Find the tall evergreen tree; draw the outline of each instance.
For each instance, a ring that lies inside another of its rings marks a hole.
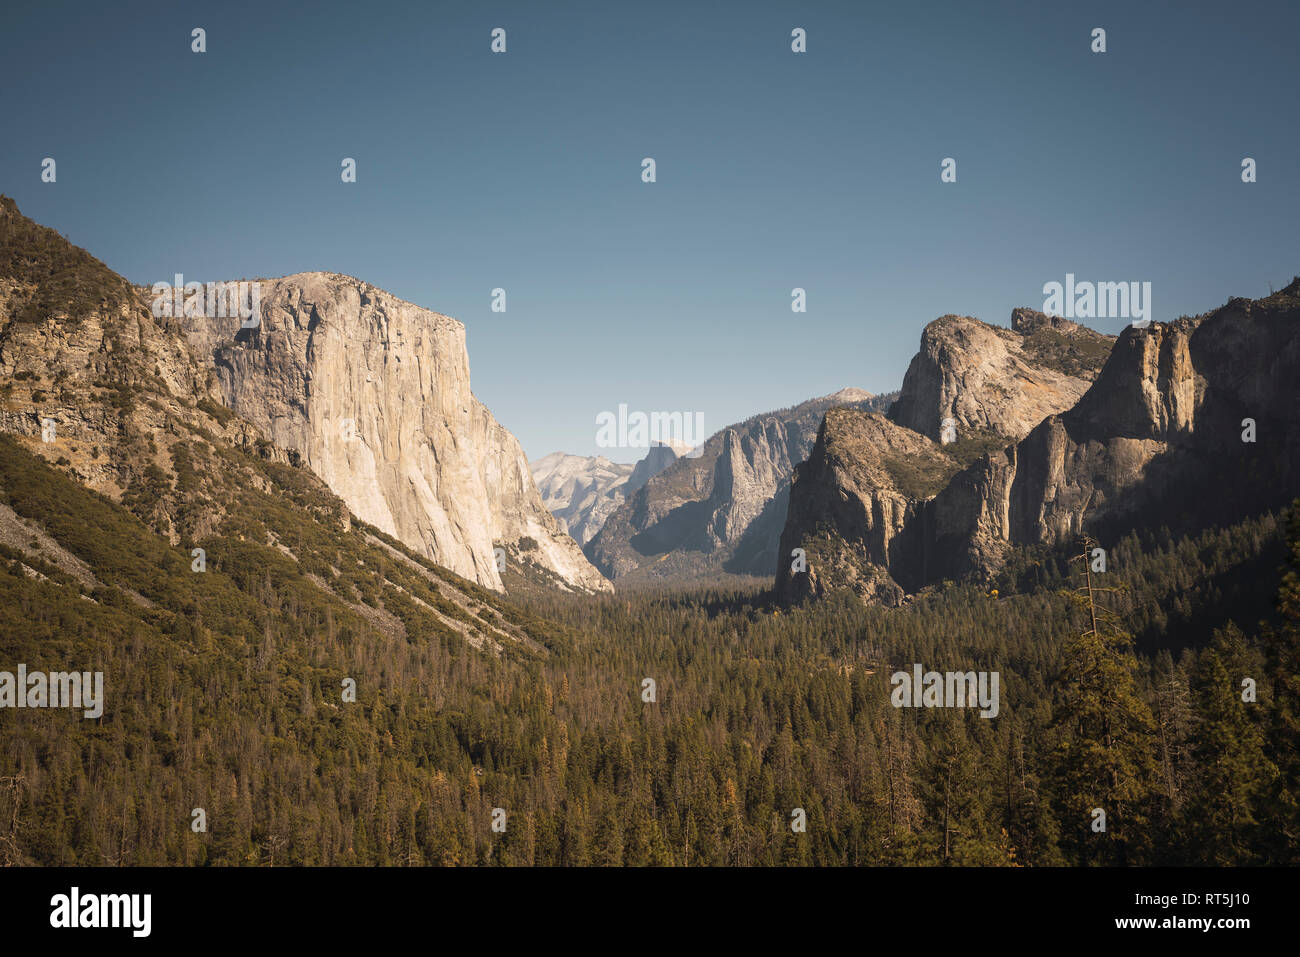
[[[1274,779],[1266,812],[1273,845],[1269,858],[1271,863],[1300,864],[1300,498],[1289,509],[1286,536],[1287,552],[1277,599],[1277,608],[1281,621],[1279,626],[1266,628],[1264,637],[1271,688],[1272,706],[1267,732],[1267,750],[1279,772]]]
[[[1073,850],[1079,862],[1105,864],[1139,863],[1141,849],[1147,842],[1147,809],[1154,775],[1153,742],[1154,721],[1149,707],[1138,692],[1136,681],[1138,664],[1132,649],[1132,638],[1121,626],[1116,616],[1099,602],[1110,590],[1094,582],[1090,563],[1094,543],[1086,539],[1081,561],[1084,585],[1070,595],[1085,617],[1085,628],[1064,647],[1065,667],[1059,675],[1053,723],[1063,735],[1053,756],[1061,810],[1062,842]]]
[[[1256,810],[1278,770],[1266,754],[1261,723],[1253,712],[1260,705],[1243,701],[1241,681],[1257,671],[1241,630],[1233,625],[1217,634],[1212,645],[1200,656],[1194,687],[1196,722],[1193,753],[1197,769],[1187,808],[1185,825],[1198,863],[1225,865],[1256,862],[1260,838]]]

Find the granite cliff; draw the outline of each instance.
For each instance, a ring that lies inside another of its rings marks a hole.
[[[274,445],[292,450],[361,518],[454,572],[490,588],[502,589],[494,548],[505,547],[508,561],[533,561],[569,586],[593,591],[610,588],[543,504],[519,443],[471,393],[464,325],[453,319],[416,306],[355,278],[329,273],[309,273],[261,282],[261,323],[245,330],[239,318],[186,317],[184,328],[192,352],[211,363],[210,387],[220,403],[262,430]]]
[[[518,442],[471,393],[464,327],[459,322],[418,307],[356,279],[322,272],[260,281],[260,317],[251,329],[239,318],[159,314],[151,289],[134,287],[85,251],[21,214],[11,199],[0,198],[0,374],[5,378],[0,430],[26,437],[34,450],[114,501],[129,499],[139,514],[175,542],[221,524],[221,504],[183,506],[176,482],[188,468],[169,452],[176,441],[198,435],[213,447],[234,447],[271,462],[309,468],[359,518],[435,562],[487,588],[502,589],[494,548],[505,548],[507,562],[534,569],[556,587],[603,591],[611,589],[543,505]],[[46,428],[56,440],[40,441]]]
[[[932,321],[923,331],[919,349],[906,372],[900,394],[889,415],[894,422],[937,441],[944,441],[943,426],[946,420],[957,435],[990,434],[1011,438],[1023,437],[1046,416],[1070,408],[1085,393],[1108,355],[1115,339],[1061,318],[1022,308],[1013,311],[1011,329],[990,325],[973,318],[950,315]]]
[[[796,470],[777,568],[777,593],[789,601],[847,586],[865,598],[897,605],[907,594],[944,579],[992,575],[1015,545],[1066,545],[1085,530],[1103,541],[1139,526],[1189,532],[1281,506],[1291,495],[1300,457],[1300,441],[1289,427],[1300,368],[1300,285],[1300,281],[1263,300],[1236,299],[1206,315],[1124,330],[1089,388],[1067,405],[1075,384],[1056,378],[1054,398],[1043,403],[1044,369],[1023,370],[1024,347],[1001,354],[996,343],[1012,341],[942,319],[928,328],[891,422],[846,410],[827,415],[808,463]],[[1018,334],[1048,331],[1078,341],[1078,326],[1019,310]],[[936,443],[932,420],[952,415],[962,423],[952,444]],[[1069,371],[1076,357],[1053,341],[1051,372]],[[1015,434],[1040,410],[1045,415],[1024,434]],[[1255,440],[1243,442],[1252,421]],[[804,550],[803,569],[793,550]]]

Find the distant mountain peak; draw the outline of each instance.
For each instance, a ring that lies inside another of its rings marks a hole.
[[[866,402],[876,397],[873,393],[854,387],[846,387],[828,395],[821,397],[819,401],[830,403],[849,403]]]
[[[719,430],[698,449],[695,457],[679,457],[639,488],[629,481],[626,502],[610,515],[598,534],[586,544],[585,552],[606,575],[617,579],[699,581],[719,575],[757,575],[769,573],[785,518],[785,502],[791,471],[810,452],[823,416],[829,408],[841,406],[882,411],[892,398],[848,388],[783,409],[759,414]]]

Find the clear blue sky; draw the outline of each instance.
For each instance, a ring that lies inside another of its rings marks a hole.
[[[878,392],[898,387],[925,323],[951,311],[1005,324],[1014,305],[1042,306],[1044,283],[1065,278],[1152,281],[1155,319],[1205,311],[1233,295],[1262,296],[1300,272],[1300,125],[1296,124],[1300,14],[1295,3],[763,3],[526,3],[40,3],[7,5],[0,42],[0,191],[135,282],[279,275],[318,269],[352,274],[467,325],[474,390],[534,458],[557,449],[594,455],[597,413],[617,409],[703,411],[706,430],[851,385]],[[791,314],[790,289],[807,289],[808,313]],[[340,182],[342,157],[358,160],[358,183]],[[1242,157],[1258,160],[1258,183],[1240,182]],[[190,53],[190,30],[206,28],[208,53]],[[507,29],[508,53],[492,55],[489,32]],[[790,52],[790,30],[807,29],[808,53]],[[1106,28],[1108,53],[1090,53],[1090,31]],[[659,182],[642,184],[640,160],[655,157]],[[43,157],[57,159],[58,183],[39,181]],[[957,159],[958,182],[940,183],[940,161]],[[507,289],[508,312],[490,311],[492,288]],[[1123,320],[1094,320],[1093,326],[1116,333]]]

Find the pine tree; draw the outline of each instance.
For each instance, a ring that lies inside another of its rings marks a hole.
[[[1062,818],[1062,843],[1073,849],[1080,862],[1125,864],[1140,863],[1140,847],[1146,843],[1147,809],[1154,772],[1152,739],[1154,724],[1149,706],[1138,694],[1136,682],[1137,663],[1130,635],[1123,630],[1116,616],[1099,603],[1100,596],[1112,590],[1095,584],[1089,562],[1094,543],[1086,539],[1082,556],[1084,586],[1070,595],[1086,616],[1086,626],[1064,649],[1066,665],[1058,677],[1058,694],[1052,722],[1063,735],[1053,757]],[[1105,831],[1094,830],[1098,809],[1104,813]]]
[[[965,727],[966,715],[949,713],[936,716],[927,730],[931,743],[919,769],[918,787],[927,810],[926,821],[929,841],[939,862],[967,864],[996,863],[1000,856],[995,843],[982,833],[986,827],[987,809],[983,802],[986,777],[977,770],[977,760]]]
[[[1253,863],[1259,838],[1256,810],[1278,770],[1265,754],[1263,731],[1250,709],[1260,707],[1242,700],[1241,677],[1257,670],[1249,664],[1250,655],[1241,631],[1233,625],[1217,633],[1213,644],[1200,657],[1194,686],[1196,719],[1193,752],[1197,768],[1192,791],[1185,816],[1190,848],[1196,852],[1198,863],[1221,865]]]
[[[1266,628],[1264,638],[1272,696],[1272,709],[1267,731],[1267,750],[1279,771],[1273,783],[1266,813],[1274,846],[1269,856],[1271,864],[1300,864],[1300,499],[1296,499],[1289,511],[1287,526],[1287,557],[1277,598],[1277,609],[1281,619],[1281,626]]]

